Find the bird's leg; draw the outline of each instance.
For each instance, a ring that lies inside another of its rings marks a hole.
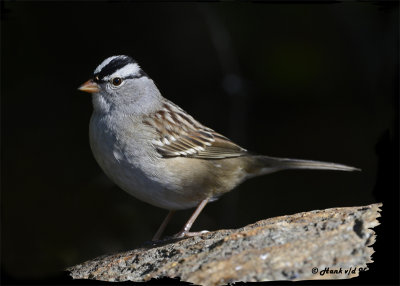
[[[178,238],[179,238],[187,236],[193,236],[198,235],[207,231],[195,232],[189,232],[193,224],[201,212],[208,202],[209,200],[209,198],[207,198],[200,202],[196,209],[192,215],[184,226],[182,230],[173,237]]]
[[[159,240],[167,225],[171,219],[175,211],[173,210],[171,210],[167,215],[160,226],[156,233],[152,239],[152,241],[156,241]]]

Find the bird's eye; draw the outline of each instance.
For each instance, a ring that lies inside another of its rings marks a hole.
[[[112,79],[112,83],[114,86],[118,86],[122,83],[122,79],[118,77],[116,77]]]

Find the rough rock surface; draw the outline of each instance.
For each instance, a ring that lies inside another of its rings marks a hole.
[[[366,271],[367,263],[372,263],[371,256],[374,252],[371,246],[375,241],[374,231],[370,229],[378,225],[377,219],[382,204],[373,204],[368,206],[335,208],[313,211],[266,219],[239,229],[223,230],[206,233],[199,236],[176,240],[171,239],[149,244],[138,249],[112,255],[103,256],[66,269],[74,279],[92,279],[108,281],[147,281],[152,278],[171,277],[180,277],[182,281],[191,282],[200,285],[222,285],[238,281],[300,280],[319,279],[344,279],[362,275],[361,270]]]

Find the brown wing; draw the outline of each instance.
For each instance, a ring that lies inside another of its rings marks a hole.
[[[216,159],[231,158],[246,155],[247,151],[231,141],[224,136],[219,134],[211,129],[202,125],[176,105],[171,102],[167,102],[163,106],[161,110],[144,119],[144,123],[155,128],[158,138],[153,140],[152,143],[161,155],[166,158],[171,157],[186,157],[206,159]]]

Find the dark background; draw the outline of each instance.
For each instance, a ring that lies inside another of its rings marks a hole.
[[[55,3],[1,2],[1,274],[3,283],[51,282],[68,281],[61,271],[67,267],[104,254],[135,248],[151,238],[167,212],[139,201],[119,189],[102,172],[92,156],[88,141],[88,124],[92,109],[90,96],[78,91],[77,87],[91,77],[93,70],[104,58],[117,54],[128,54],[136,58],[145,71],[157,84],[163,95],[179,105],[204,124],[229,137],[249,150],[266,155],[338,162],[362,168],[362,172],[352,173],[324,171],[287,171],[249,180],[216,202],[208,205],[195,224],[193,230],[235,228],[269,217],[332,207],[364,205],[376,202],[384,203],[373,260],[370,270],[352,283],[398,284],[398,132],[398,6],[396,2],[374,3],[261,4],[251,3],[114,3],[96,2]],[[177,232],[193,210],[187,210],[178,213],[167,230],[167,235]]]

